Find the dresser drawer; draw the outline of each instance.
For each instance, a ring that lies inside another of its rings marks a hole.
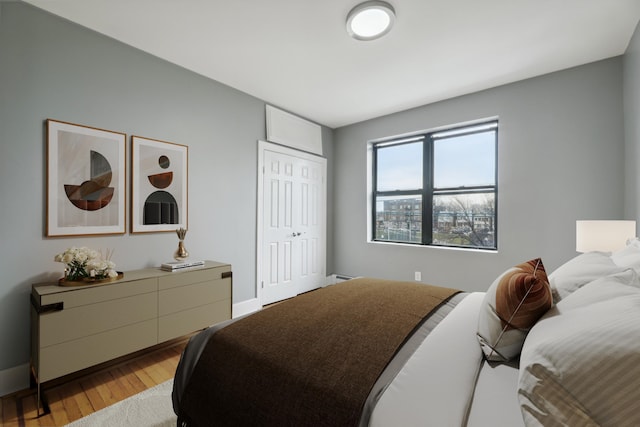
[[[173,272],[159,278],[159,289],[162,290],[189,285],[202,282],[207,281],[225,278],[231,276],[231,266],[227,265],[223,265],[219,267],[198,269],[186,271]]]
[[[157,318],[157,294],[156,292],[107,301],[88,305],[84,305],[73,308],[65,308],[60,311],[45,313],[40,316],[40,348],[115,329],[127,325]]]
[[[157,320],[153,319],[138,323],[50,346],[40,349],[38,378],[40,382],[47,381],[121,356],[155,345],[157,341]]]
[[[62,303],[65,309],[75,307],[92,304],[108,300],[113,300],[146,293],[157,292],[158,283],[157,278],[149,278],[149,279],[119,282],[112,284],[97,285],[85,288],[72,287],[62,288],[59,292],[42,295],[39,299],[39,304],[44,306]]]
[[[159,293],[159,299],[158,308],[160,316],[185,310],[199,306],[212,303],[221,300],[231,300],[231,278],[224,279],[212,280],[181,287],[162,290]]]
[[[228,299],[190,309],[160,317],[158,321],[158,338],[160,342],[182,336],[231,318],[231,300]]]

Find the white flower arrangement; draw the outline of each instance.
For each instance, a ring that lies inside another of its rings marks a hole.
[[[118,273],[115,269],[115,263],[110,260],[111,256],[113,255],[113,251],[107,251],[106,256],[103,257],[102,252],[97,251],[86,247],[72,247],[59,254],[55,255],[54,261],[66,264],[65,273],[65,280],[77,281],[89,278],[98,280],[101,279],[118,277]]]

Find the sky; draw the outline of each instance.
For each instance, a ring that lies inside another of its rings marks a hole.
[[[434,184],[436,188],[447,188],[465,186],[494,185],[495,181],[495,137],[493,131],[439,139],[434,142]],[[418,142],[386,147],[378,149],[378,191],[408,190],[421,188],[422,166],[422,143]]]

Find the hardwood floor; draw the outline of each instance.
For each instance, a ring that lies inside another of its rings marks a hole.
[[[53,384],[47,383],[42,388],[51,412],[38,417],[36,406],[36,390],[32,389],[15,393],[2,398],[0,404],[0,426],[13,427],[47,427],[62,426],[147,389],[173,378],[182,351],[187,341],[182,340],[167,347],[158,348],[115,363],[97,370],[77,376],[64,378],[61,382]]]

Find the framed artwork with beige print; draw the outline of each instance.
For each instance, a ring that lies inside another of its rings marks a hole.
[[[125,234],[126,229],[126,169],[125,164],[126,134],[82,125],[47,119],[46,124],[47,190],[45,235],[49,237],[64,236]]]

